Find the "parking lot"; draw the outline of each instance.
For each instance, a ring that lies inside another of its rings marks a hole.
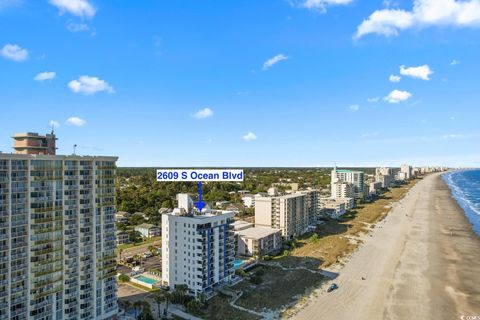
[[[149,258],[142,258],[141,263],[142,264],[138,265],[140,267],[147,271],[151,269],[154,269],[158,271],[161,271],[161,257],[159,254],[158,256],[154,256]],[[117,272],[122,273],[129,274],[132,270],[131,268],[123,265],[118,265],[117,270]]]

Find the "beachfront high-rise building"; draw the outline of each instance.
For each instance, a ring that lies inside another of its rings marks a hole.
[[[18,133],[13,136],[14,142],[14,149],[16,154],[34,154],[55,155],[56,151],[56,138],[54,133],[52,130],[51,134],[41,135],[37,133],[33,133],[29,132],[25,133]]]
[[[405,174],[404,175],[405,179],[409,180],[412,176],[412,167],[410,165],[404,164],[403,164],[400,169],[400,172]]]
[[[295,192],[296,193],[305,195],[305,203],[308,216],[308,224],[310,225],[314,224],[317,220],[318,213],[320,209],[319,204],[320,195],[320,191],[315,189],[309,189],[307,190],[303,190]]]
[[[336,182],[331,184],[331,198],[355,198],[355,190],[353,184],[345,182]]]
[[[379,182],[382,184],[382,188],[389,188],[394,181],[394,174],[393,169],[384,167],[380,168],[376,168],[375,181]]]
[[[303,234],[307,231],[310,223],[310,211],[308,205],[307,195],[298,193],[293,194],[267,197],[259,196],[255,197],[255,226],[264,226],[282,230],[282,236],[286,239],[291,239],[296,236]]]
[[[351,183],[354,188],[354,194],[355,198],[363,198],[364,194],[364,172],[360,171],[348,170],[342,170],[335,167],[331,173],[331,185],[336,183],[341,182]]]
[[[177,197],[182,207],[176,208],[173,212],[162,214],[162,284],[173,288],[177,285],[187,285],[191,295],[210,292],[219,285],[229,283],[234,273],[235,241],[233,227],[234,212],[205,209],[200,213],[191,208],[192,201],[188,199],[188,195],[182,194]]]
[[[113,319],[117,313],[115,242],[115,185],[116,157],[102,157],[17,154],[0,153],[0,319]]]

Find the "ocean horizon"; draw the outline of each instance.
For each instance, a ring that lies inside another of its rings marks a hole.
[[[449,187],[453,196],[464,212],[467,218],[472,225],[473,229],[477,236],[480,236],[480,169],[472,169],[468,170],[465,170],[450,172],[443,175],[443,179]]]

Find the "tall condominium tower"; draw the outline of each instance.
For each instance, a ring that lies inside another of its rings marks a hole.
[[[193,295],[210,292],[219,285],[230,282],[234,271],[234,259],[235,253],[233,223],[234,212],[213,210],[207,209],[200,213],[191,208],[192,202],[186,194],[178,195],[179,207],[172,212],[162,215],[162,283],[173,288],[177,285],[184,284],[188,286],[189,293]]]
[[[113,319],[117,313],[114,213],[116,157],[65,156],[0,153],[0,319]]]
[[[335,167],[331,173],[331,184],[342,182],[351,183],[354,187],[355,198],[363,198],[365,192],[364,187],[364,172],[360,171],[348,170],[340,170]]]

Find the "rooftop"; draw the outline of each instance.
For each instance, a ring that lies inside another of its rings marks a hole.
[[[155,228],[159,228],[156,226],[152,224],[145,223],[135,226],[135,228],[143,228],[147,229],[155,227]]]
[[[342,169],[336,169],[337,172],[344,173],[363,173],[363,171],[356,170]]]
[[[276,233],[282,231],[279,229],[275,229],[267,227],[254,227],[250,228],[238,231],[238,235],[257,240]]]
[[[1,153],[1,157],[4,159],[23,159],[46,160],[100,160],[115,161],[119,158],[115,156],[92,156],[84,155],[86,156],[76,155],[53,155],[27,154],[5,153]]]
[[[234,228],[234,230],[243,230],[255,226],[253,225],[255,224],[251,223],[241,220],[237,220],[232,224]]]

